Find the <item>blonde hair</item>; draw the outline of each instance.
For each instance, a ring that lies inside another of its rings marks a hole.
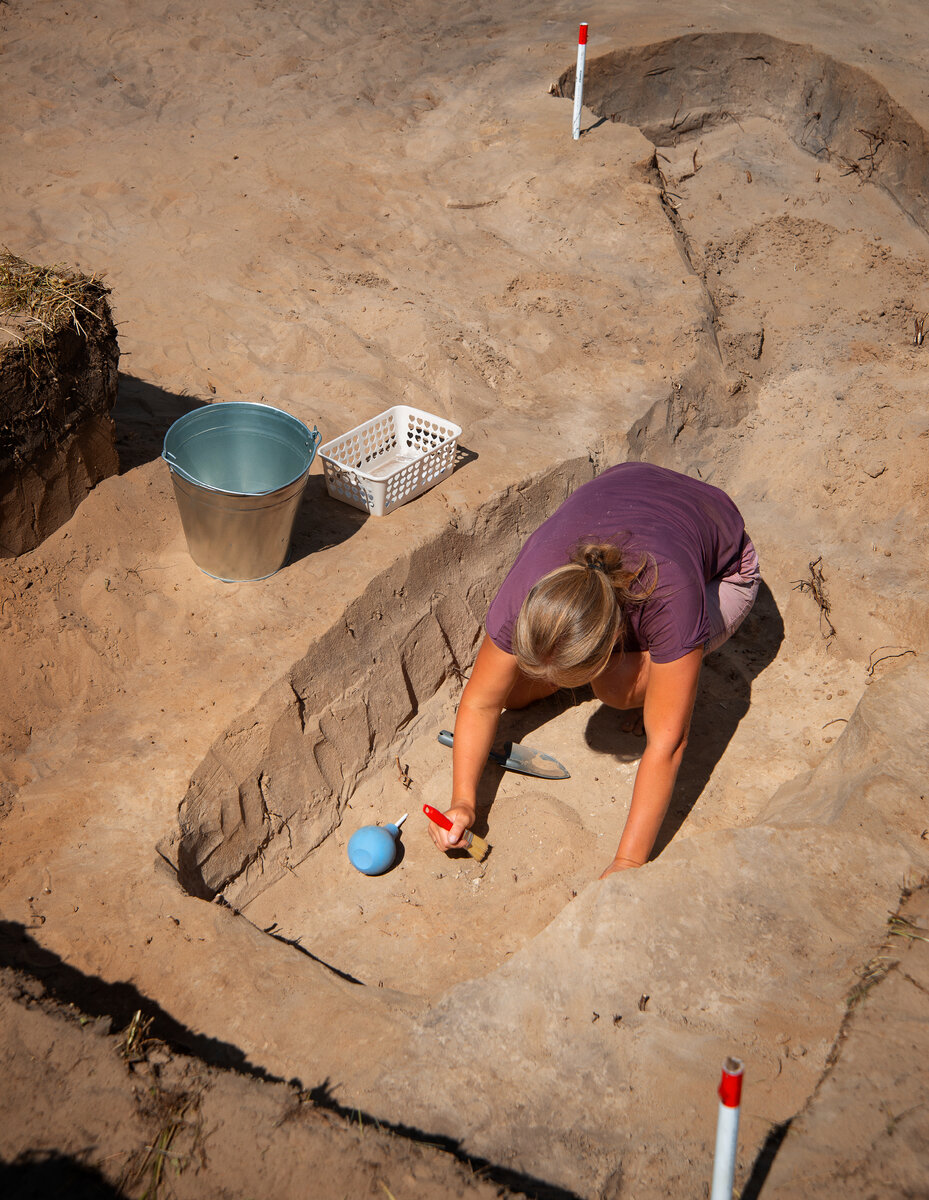
[[[544,679],[562,687],[577,687],[589,682],[606,668],[613,653],[621,649],[626,629],[626,609],[643,603],[657,586],[657,565],[647,553],[632,570],[624,565],[622,552],[614,544],[583,539],[574,549],[569,563],[546,574],[529,592],[520,609],[513,637],[513,651],[522,672],[530,678]],[[651,579],[646,583],[645,574],[651,568]]]

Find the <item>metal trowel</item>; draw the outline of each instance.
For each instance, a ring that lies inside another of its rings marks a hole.
[[[549,755],[524,745],[506,742],[501,751],[491,750],[488,761],[492,761],[506,769],[549,780],[570,778],[570,774],[561,763]],[[453,746],[453,733],[443,729],[438,735],[438,742],[449,747]]]

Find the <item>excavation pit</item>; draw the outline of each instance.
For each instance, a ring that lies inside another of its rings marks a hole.
[[[400,760],[412,783],[406,788],[396,762],[366,781],[350,799],[338,828],[306,859],[244,907],[244,916],[273,936],[296,943],[329,966],[365,984],[435,998],[460,981],[484,975],[528,944],[587,883],[597,857],[596,802],[580,813],[573,805],[577,796],[558,794],[561,785],[520,776],[492,765],[486,769],[475,832],[490,839],[492,849],[482,863],[463,851],[444,856],[430,840],[423,802],[447,808],[451,753],[436,742],[434,731],[427,729],[408,743]],[[352,869],[346,850],[348,839],[359,826],[396,820],[407,808],[410,814],[402,829],[402,856],[385,875],[369,878]],[[566,712],[537,728],[534,734],[564,742],[573,713]],[[447,704],[435,708],[438,720],[450,711]],[[608,804],[620,797],[618,777]],[[603,762],[604,779],[615,764]]]
[[[363,780],[343,808],[339,824],[303,861],[272,874],[273,846],[228,890],[234,904],[245,883],[249,896],[239,910],[255,927],[309,955],[338,974],[370,988],[385,988],[435,1001],[458,984],[488,975],[531,944],[581,893],[592,886],[615,852],[644,742],[633,714],[620,714],[597,701],[587,689],[561,695],[501,719],[501,735],[548,753],[569,767],[569,780],[542,780],[488,764],[482,779],[475,832],[492,846],[483,863],[463,851],[443,856],[431,842],[422,803],[447,808],[452,753],[435,738],[453,716],[459,688],[443,688],[418,715],[399,756]],[[763,592],[756,611],[735,640],[706,661],[694,722],[694,752],[682,770],[675,802],[659,841],[659,851],[673,839],[752,822],[769,794],[793,775],[797,762],[790,749],[810,727],[846,721],[855,704],[857,672],[850,664],[836,664],[816,695],[804,695],[806,675],[799,671],[786,686],[797,689],[795,718],[776,730],[764,732],[765,697],[773,682],[766,673],[776,657],[782,635],[782,621],[769,593]],[[397,863],[382,876],[366,877],[353,868],[347,856],[347,840],[361,826],[393,822],[408,810]],[[821,762],[833,740],[824,731],[802,755],[808,768]],[[763,765],[749,771],[747,759],[764,738]],[[293,825],[277,834],[275,845],[294,846]],[[276,764],[267,761],[261,770],[273,778]]]

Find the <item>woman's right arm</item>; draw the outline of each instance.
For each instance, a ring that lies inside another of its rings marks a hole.
[[[430,822],[430,833],[435,844],[442,850],[455,849],[461,834],[472,825],[475,818],[478,784],[494,740],[500,715],[507,699],[520,674],[515,657],[499,648],[485,635],[469,680],[462,694],[454,729],[452,803],[445,813],[453,823],[452,829],[447,831]]]

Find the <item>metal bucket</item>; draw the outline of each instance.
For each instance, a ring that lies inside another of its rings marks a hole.
[[[316,450],[322,437],[285,411],[261,404],[224,401],[191,412],[176,420],[166,433],[162,456],[170,468],[178,508],[191,557],[202,571],[222,581],[254,581],[270,577],[284,565],[289,551],[293,526]]]

